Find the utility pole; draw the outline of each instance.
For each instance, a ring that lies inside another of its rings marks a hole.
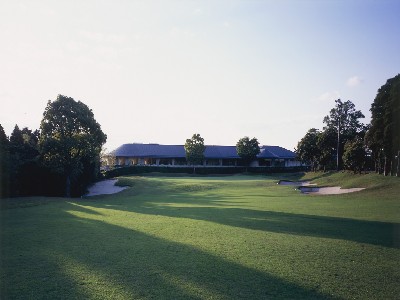
[[[399,149],[396,157],[397,159],[397,165],[396,176],[399,177],[400,177],[400,151]]]

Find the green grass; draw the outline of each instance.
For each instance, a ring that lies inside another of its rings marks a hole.
[[[0,299],[7,299],[398,299],[400,292],[400,178],[387,178],[373,174],[365,175],[309,173],[305,175],[202,177],[169,177],[163,176],[121,177],[119,184],[133,187],[118,194],[82,199],[40,198],[22,198],[3,201],[1,212],[1,268]],[[368,187],[363,191],[344,195],[316,196],[299,194],[293,187],[276,185],[277,179],[312,179],[320,185],[339,185],[347,187]]]

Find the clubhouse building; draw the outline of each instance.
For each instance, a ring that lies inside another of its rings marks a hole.
[[[136,165],[159,166],[187,166],[185,151],[183,145],[171,145],[149,144],[131,143],[133,144],[124,144],[109,154],[118,166],[131,166]],[[302,166],[301,162],[297,160],[294,152],[278,146],[260,146],[260,152],[250,166],[255,167],[295,167]],[[223,166],[242,166],[243,162],[237,153],[235,146],[223,146],[207,145],[204,154],[203,166],[212,166],[216,167]]]

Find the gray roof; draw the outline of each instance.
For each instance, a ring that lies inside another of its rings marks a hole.
[[[185,158],[185,151],[183,145],[171,145],[149,144],[143,144],[134,143],[130,144],[123,144],[111,153],[117,157],[127,157],[150,158]],[[204,154],[206,159],[218,159],[240,158],[237,154],[235,146],[223,146],[207,145]],[[273,158],[277,159],[290,158],[295,158],[296,154],[294,152],[278,146],[260,146],[260,154],[256,157],[261,158]]]
[[[278,146],[262,146],[260,147],[261,153],[257,156],[260,158],[294,158],[297,156],[294,152]]]
[[[131,144],[124,144],[113,151],[113,154],[118,157],[132,157],[161,158],[174,158],[185,157],[185,151],[183,145],[170,145],[148,144],[140,144],[135,143]]]

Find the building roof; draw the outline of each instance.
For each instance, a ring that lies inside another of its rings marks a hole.
[[[221,146],[207,145],[204,154],[205,158],[213,158],[217,159],[222,158],[240,158],[237,154],[236,147],[234,146]]]
[[[287,158],[294,158],[297,156],[294,152],[278,146],[261,146],[260,149],[260,154],[256,157],[261,158],[276,158],[280,159]]]
[[[133,144],[123,144],[111,153],[117,157],[127,157],[150,158],[186,158],[184,147],[183,145],[171,145],[147,144],[131,143]],[[204,154],[206,159],[229,159],[240,158],[237,154],[235,146],[225,146],[207,145]],[[294,152],[278,146],[260,146],[260,154],[256,157],[261,158],[276,159],[295,158],[296,154]]]
[[[140,144],[135,143],[131,144],[124,144],[113,151],[113,155],[117,157],[137,157],[156,158],[154,157],[161,158],[174,158],[185,157],[185,151],[183,145],[171,145],[149,144]]]

